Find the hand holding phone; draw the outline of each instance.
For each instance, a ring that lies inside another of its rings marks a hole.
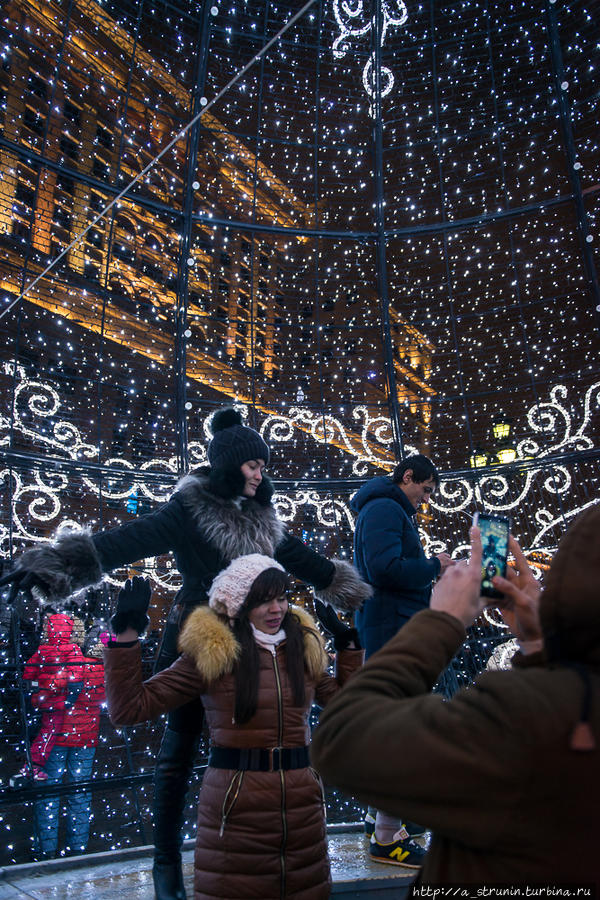
[[[470,535],[471,541],[471,552],[469,560],[463,560],[448,568],[442,578],[438,580],[434,588],[430,602],[430,608],[437,611],[444,612],[459,620],[465,628],[469,628],[481,613],[486,604],[486,599],[481,596],[481,558],[482,551],[480,535],[478,529],[471,529]]]
[[[510,523],[509,518],[493,516],[476,512],[473,518],[473,522],[480,530],[482,546],[481,595],[487,597],[499,599],[504,596],[501,592],[495,589],[491,580],[496,576],[506,577]]]
[[[520,546],[512,534],[509,540],[509,549],[515,559],[515,566],[507,568],[506,580],[502,582],[501,588],[504,594],[503,600],[499,606],[501,615],[511,632],[522,643],[522,651],[524,642],[531,643],[542,640],[542,635],[538,612],[541,589],[541,584],[535,577]]]

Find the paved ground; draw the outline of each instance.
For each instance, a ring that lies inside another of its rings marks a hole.
[[[0,871],[0,900],[125,900],[153,900],[150,848],[138,848],[131,854],[96,854],[65,860],[57,860],[25,866],[8,867]],[[329,835],[329,848],[334,886],[332,894],[346,900],[360,897],[404,899],[416,872],[402,867],[374,863],[369,858],[366,838],[360,833],[343,833]],[[184,877],[189,900],[193,897],[193,850],[188,848],[184,853]]]

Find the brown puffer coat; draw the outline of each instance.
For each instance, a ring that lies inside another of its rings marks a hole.
[[[310,742],[308,715],[313,701],[323,707],[362,662],[362,651],[348,650],[338,653],[336,678],[326,673],[327,657],[314,621],[303,610],[293,608],[305,629],[304,650],[307,697],[302,707],[295,707],[286,668],[285,641],[277,647],[275,655],[260,647],[259,695],[257,712],[246,725],[234,724],[234,681],[232,669],[240,648],[226,621],[204,606],[191,613],[180,638],[181,657],[168,669],[142,683],[140,646],[120,648],[112,644],[105,652],[106,689],[111,719],[116,726],[129,725],[153,718],[200,695],[210,731],[211,746],[237,748],[300,747]],[[311,768],[269,772],[206,768],[199,799],[195,863],[195,900],[280,900],[326,900],[330,895],[330,874],[327,854],[322,787],[318,774]]]

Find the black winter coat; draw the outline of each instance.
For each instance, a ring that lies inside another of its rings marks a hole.
[[[286,532],[270,500],[238,497],[229,500],[210,491],[208,471],[204,469],[182,479],[173,497],[156,511],[121,526],[94,534],[87,532],[60,532],[52,543],[29,549],[17,561],[16,572],[33,575],[42,588],[49,602],[58,603],[73,592],[100,581],[104,573],[145,558],[172,552],[183,580],[167,625],[171,637],[168,642],[172,658],[162,660],[162,665],[168,665],[178,655],[175,636],[192,608],[207,602],[207,592],[215,576],[236,557],[258,552],[274,558],[291,574],[313,586],[322,600],[345,612],[356,610],[371,593],[352,565],[342,560],[328,560]]]
[[[344,611],[356,609],[371,592],[348,562],[325,558],[285,531],[271,502],[261,503],[252,498],[225,499],[208,490],[209,480],[206,474],[190,474],[183,479],[173,497],[157,511],[119,527],[91,536],[103,573],[143,558],[173,552],[183,583],[168,618],[156,664],[157,671],[166,668],[178,657],[177,636],[191,609],[207,602],[209,589],[214,577],[236,557],[252,553],[260,553],[274,558],[291,574],[313,586],[321,599]]]
[[[172,552],[184,583],[177,596],[177,603],[193,607],[207,601],[207,592],[215,576],[237,556],[258,553],[273,557],[289,572],[321,591],[332,585],[336,568],[333,562],[312,550],[299,540],[286,532],[272,505],[262,505],[253,499],[222,499],[208,490],[207,476],[192,474],[182,480],[172,498],[156,511],[119,527],[91,535],[104,572],[144,558]]]
[[[358,513],[354,538],[354,554],[355,564],[360,574],[374,589],[374,593],[357,616],[357,626],[367,658],[383,646],[412,615],[429,605],[432,581],[439,575],[441,566],[438,558],[428,559],[423,550],[414,517],[414,510],[402,490],[387,477],[379,476],[366,483],[351,500],[351,508]]]

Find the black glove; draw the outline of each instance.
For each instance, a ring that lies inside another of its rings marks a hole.
[[[123,633],[129,626],[140,634],[148,627],[149,619],[147,612],[151,595],[151,589],[149,581],[136,575],[133,579],[128,579],[118,595],[116,612],[111,619],[111,628],[116,635]]]
[[[354,642],[355,648],[360,650],[361,646],[356,628],[347,626],[340,620],[332,606],[323,602],[319,599],[315,599],[314,604],[315,612],[320,623],[325,633],[333,638],[334,647],[338,651],[346,649],[350,643]]]

